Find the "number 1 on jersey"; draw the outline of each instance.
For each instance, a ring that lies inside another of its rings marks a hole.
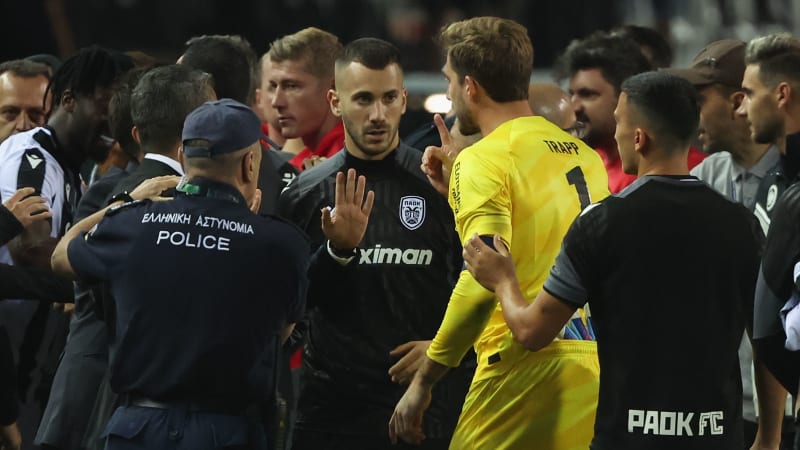
[[[569,184],[574,186],[577,192],[582,210],[591,204],[591,199],[583,172],[579,165],[567,172],[566,177]]]

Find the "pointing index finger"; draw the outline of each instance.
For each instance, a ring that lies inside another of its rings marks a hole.
[[[443,147],[446,146],[450,146],[452,143],[452,138],[450,132],[447,127],[442,116],[439,114],[434,114],[434,122],[438,131]]]

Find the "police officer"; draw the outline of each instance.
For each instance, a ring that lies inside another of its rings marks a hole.
[[[111,344],[111,386],[124,400],[110,420],[105,431],[107,449],[132,448],[202,449],[235,446],[260,448],[264,442],[264,430],[244,413],[253,399],[264,399],[274,388],[270,374],[278,339],[285,339],[304,309],[309,246],[301,231],[279,219],[255,215],[261,199],[256,187],[260,168],[260,121],[250,108],[231,99],[207,102],[187,116],[182,135],[184,163],[188,180],[173,201],[143,201],[176,184],[177,176],[151,179],[129,194],[123,194],[108,207],[75,225],[60,242],[52,257],[53,271],[84,279],[109,281],[116,308],[116,333]]]

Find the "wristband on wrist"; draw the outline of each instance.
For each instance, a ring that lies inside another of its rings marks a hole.
[[[347,249],[337,249],[329,239],[326,244],[329,255],[331,256],[339,262],[345,264],[354,258],[357,254],[357,248]]]

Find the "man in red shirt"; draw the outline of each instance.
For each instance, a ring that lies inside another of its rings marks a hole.
[[[634,175],[624,174],[614,135],[616,127],[613,112],[617,104],[622,82],[629,77],[652,69],[651,65],[634,42],[603,32],[597,32],[581,40],[573,42],[559,59],[556,66],[556,79],[569,79],[569,89],[576,112],[577,119],[585,124],[585,133],[583,140],[600,154],[608,173],[610,191],[615,194],[637,179]],[[690,169],[705,158],[705,154],[692,147],[689,152],[688,163]]]
[[[334,63],[343,48],[336,35],[311,27],[283,37],[273,42],[267,54],[272,66],[268,76],[268,88],[272,93],[272,106],[278,113],[278,122],[282,136],[288,139],[301,138],[305,147],[289,162],[300,170],[303,170],[331,156],[343,148],[344,138],[344,130],[341,120],[332,113],[328,100],[328,91],[333,88],[334,72]]]

